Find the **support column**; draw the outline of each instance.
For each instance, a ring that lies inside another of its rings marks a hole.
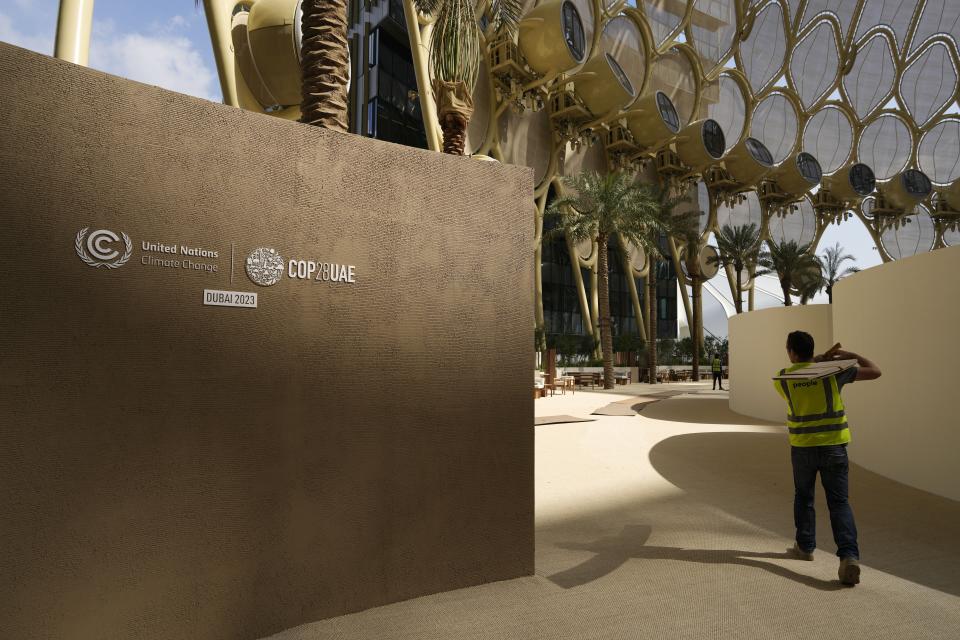
[[[88,66],[90,40],[94,0],[61,0],[58,19],[54,56],[59,59],[83,66]]]
[[[234,50],[233,52],[231,29],[233,7],[237,4],[237,0],[204,0],[204,9],[223,97],[224,104],[240,108],[237,89]]]

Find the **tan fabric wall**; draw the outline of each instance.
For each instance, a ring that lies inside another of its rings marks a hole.
[[[875,361],[884,373],[879,380],[852,385],[843,392],[852,425],[851,457],[860,465],[906,484],[960,501],[960,410],[956,401],[960,368],[960,290],[957,280],[960,269],[960,247],[951,247],[872,268],[840,282],[834,290],[834,331],[839,342]]]
[[[730,318],[731,409],[745,415],[780,421],[784,420],[784,404],[770,384],[769,377],[786,362],[783,346],[787,332],[799,328],[811,332],[820,352],[835,341],[875,361],[884,374],[876,381],[853,383],[842,391],[851,427],[850,458],[866,468],[906,484],[960,501],[960,477],[956,474],[960,458],[960,413],[953,399],[956,394],[960,351],[957,333],[960,326],[960,291],[952,275],[960,273],[960,247],[951,247],[872,268],[840,281],[834,289],[834,304],[771,308]]]
[[[255,639],[298,624],[419,595],[533,573],[533,410],[530,390],[532,282],[531,176],[529,170],[434,154],[253,114],[120,79],[0,44],[0,163],[3,275],[0,297],[0,634],[5,638]],[[285,276],[274,286],[258,287],[245,274],[244,261],[255,247],[274,247],[282,256],[355,265],[355,284],[305,281]],[[122,231],[131,237],[131,258],[116,269],[94,268],[82,262],[74,242],[83,228]],[[219,256],[194,260],[218,271],[149,264],[164,255],[144,249],[143,241],[202,247]],[[256,310],[201,305],[204,288],[259,293]]]
[[[730,408],[739,413],[771,421],[784,422],[786,417],[786,405],[773,387],[771,379],[779,370],[790,365],[785,348],[787,333],[796,330],[804,330],[812,335],[818,350],[823,350],[832,345],[831,305],[796,305],[789,307],[775,307],[737,315],[729,319],[730,397]]]

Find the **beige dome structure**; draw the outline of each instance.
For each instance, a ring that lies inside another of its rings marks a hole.
[[[960,165],[960,119],[955,115],[960,49],[948,19],[949,0],[930,0],[892,11],[871,2],[788,2],[784,0],[647,3],[601,2],[575,4],[582,28],[563,30],[563,2],[529,2],[518,42],[504,42],[504,36],[488,32],[491,56],[489,82],[496,90],[482,93],[492,111],[546,109],[553,136],[539,135],[529,143],[550,146],[548,171],[537,168],[537,229],[551,190],[557,189],[566,157],[584,146],[604,145],[607,170],[630,168],[703,201],[702,244],[726,221],[737,224],[739,215],[718,215],[718,208],[734,206],[750,193],[759,204],[758,226],[764,239],[803,241],[814,249],[829,223],[865,224],[885,262],[947,245],[956,236]],[[687,127],[706,119],[718,123],[726,142],[722,158],[693,154]],[[515,147],[519,141],[490,126],[478,150],[504,159],[503,138]],[[430,20],[420,16],[410,41],[417,52],[430,37]],[[596,271],[596,254],[571,253],[571,264]],[[582,316],[597,324],[589,291],[581,290]],[[622,263],[635,276],[646,276],[647,261],[640,272],[630,250]],[[538,290],[538,323],[543,323],[542,292]],[[675,272],[683,275],[678,251],[673,253]],[[572,42],[564,33],[587,39],[582,46]],[[695,197],[698,183],[709,197]],[[540,265],[539,243],[534,261]],[[609,33],[618,26],[619,39]]]

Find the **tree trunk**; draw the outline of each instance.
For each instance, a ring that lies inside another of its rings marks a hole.
[[[700,346],[699,339],[700,323],[698,315],[700,311],[701,296],[700,287],[700,278],[695,275],[692,279],[692,309],[691,337],[693,348],[692,360],[693,382],[700,382],[699,370],[700,362]]]
[[[828,296],[828,303],[832,305],[832,285],[827,285],[825,289]]]
[[[301,122],[344,132],[348,132],[348,98],[349,58],[347,38],[347,0],[302,0],[302,20],[301,71],[302,85]]]
[[[781,286],[784,296],[784,302],[785,306],[792,306],[792,299],[790,294],[791,284],[789,280],[781,280]]]
[[[437,108],[439,121],[443,134],[443,153],[455,155],[463,155],[468,124],[473,111],[473,99],[464,81],[448,82],[434,79],[434,92]]]
[[[650,303],[650,311],[648,315],[649,330],[648,333],[648,371],[649,381],[652,385],[656,383],[657,363],[658,356],[657,347],[657,318],[659,311],[657,296],[657,279],[656,275],[657,271],[658,260],[651,255],[647,280],[648,288],[648,296]]]
[[[735,289],[736,287],[735,296],[735,310],[737,314],[742,313],[742,281],[741,277],[744,266],[736,262],[735,266],[736,276]]]
[[[604,232],[599,232],[597,241],[598,253],[598,289],[600,341],[603,363],[604,389],[613,389],[615,385],[613,365],[613,348],[610,316],[609,289],[608,240],[608,235]]]

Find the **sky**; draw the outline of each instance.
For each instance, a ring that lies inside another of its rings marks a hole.
[[[202,7],[195,7],[193,0],[177,0],[173,2],[154,2],[110,0],[95,0],[89,66],[105,72],[218,102],[223,100]],[[0,0],[0,40],[52,56],[59,8],[59,0]]]
[[[110,0],[94,0],[94,24],[91,38],[90,67],[116,75],[214,101],[223,101],[203,10],[191,0],[177,0],[173,2],[153,2]],[[58,0],[0,0],[0,40],[52,56],[59,6]],[[855,217],[840,226],[831,226],[820,241],[820,250],[838,241],[847,252],[855,256],[857,267],[866,268],[882,263],[868,232]],[[726,316],[720,303],[706,295],[704,299],[704,325],[710,332],[726,336]],[[761,293],[756,296],[758,308],[779,305],[783,302]],[[767,277],[760,284],[765,290],[780,291],[775,278]],[[712,282],[731,300],[725,278],[719,277]],[[821,294],[813,302],[826,302],[825,294]]]

